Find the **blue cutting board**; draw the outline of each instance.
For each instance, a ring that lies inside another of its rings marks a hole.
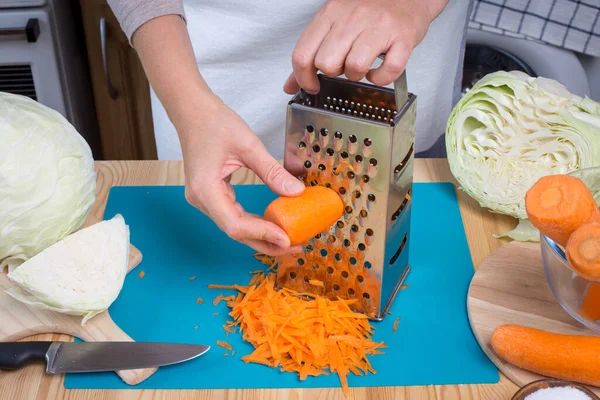
[[[126,279],[121,293],[109,310],[114,322],[136,341],[161,341],[205,344],[213,346],[207,354],[188,362],[162,368],[135,388],[150,389],[298,388],[340,387],[336,375],[313,377],[301,382],[295,375],[260,365],[246,364],[239,359],[254,349],[237,334],[226,336],[223,328],[229,311],[223,302],[215,307],[211,302],[222,290],[207,289],[207,284],[246,284],[250,278],[249,271],[263,267],[253,257],[254,251],[230,239],[210,220],[185,202],[183,186],[162,187],[113,187],[109,193],[105,219],[121,213],[130,227],[132,243],[143,252],[143,262]],[[413,210],[409,258],[412,270],[407,279],[408,288],[399,293],[391,312],[383,322],[375,323],[374,340],[386,342],[385,354],[370,357],[377,374],[364,376],[348,376],[350,387],[496,383],[499,379],[498,371],[480,348],[473,335],[467,317],[466,300],[469,283],[474,272],[454,188],[451,183],[416,183],[413,190]],[[106,389],[132,389],[113,372],[105,373],[67,374],[65,388]],[[240,185],[235,187],[238,201],[250,212],[261,214],[276,195],[263,185]],[[224,357],[225,350],[215,345],[217,340],[227,340],[236,351],[234,356]],[[397,316],[401,318],[397,333],[393,334],[392,325]],[[203,297],[205,304],[196,304],[197,297]],[[140,270],[146,272],[143,280],[137,276]]]

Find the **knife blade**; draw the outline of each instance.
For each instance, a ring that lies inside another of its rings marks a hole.
[[[8,342],[0,343],[0,369],[17,369],[34,362],[46,362],[46,373],[76,373],[114,371],[149,368],[159,367],[187,361],[197,357],[207,352],[211,346],[188,344],[149,342],[61,342],[32,341],[28,342]]]

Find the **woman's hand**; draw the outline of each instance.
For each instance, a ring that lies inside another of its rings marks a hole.
[[[449,0],[329,0],[323,6],[302,34],[292,54],[293,71],[284,86],[285,93],[295,94],[300,87],[313,95],[319,92],[318,70],[331,78],[345,74],[349,80],[359,81],[365,78],[377,86],[385,86],[395,81],[403,72],[413,49],[424,39],[430,23],[443,11]],[[376,58],[382,53],[386,53],[385,59],[379,69],[371,69]]]
[[[179,126],[182,146],[186,181],[185,195],[188,202],[206,214],[225,232],[232,238],[251,247],[260,252],[273,256],[300,251],[300,246],[290,247],[290,240],[286,233],[276,225],[257,216],[247,213],[236,200],[236,195],[230,181],[231,174],[244,166],[255,172],[260,179],[274,191],[281,195],[299,195],[304,189],[304,184],[287,172],[269,153],[259,139],[239,116],[217,98],[212,98],[209,104],[200,108],[194,118]]]
[[[213,94],[198,70],[190,40],[183,20],[174,14],[153,19],[141,26],[133,36],[133,42],[149,80],[177,130],[182,148],[186,182],[185,196],[188,201],[211,218],[216,224],[232,238],[246,244],[258,251],[272,256],[301,251],[301,246],[290,247],[290,240],[286,233],[276,225],[246,212],[236,200],[235,192],[229,182],[231,174],[242,167],[247,167],[256,173],[272,190],[281,195],[301,194],[305,186],[275,161],[258,138],[238,115]]]

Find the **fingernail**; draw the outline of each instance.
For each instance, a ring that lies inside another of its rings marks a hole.
[[[279,238],[275,240],[275,244],[281,248],[288,248],[290,244],[288,239],[283,238]]]
[[[294,179],[290,179],[284,183],[284,190],[286,193],[293,194],[300,193],[304,190],[305,186],[303,183],[298,180]]]

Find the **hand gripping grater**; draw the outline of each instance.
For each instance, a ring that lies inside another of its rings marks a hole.
[[[371,319],[382,320],[388,312],[410,269],[408,258],[415,132],[416,118],[416,96],[408,93],[404,72],[394,84],[394,90],[339,78],[330,78],[319,73],[321,89],[317,95],[311,95],[302,90],[288,103],[285,144],[284,167],[308,185],[323,185],[337,191],[344,202],[345,215],[328,230],[311,239],[300,254],[280,257],[275,286],[292,288],[302,293],[323,295],[332,298],[355,299],[353,309],[368,315]]]

